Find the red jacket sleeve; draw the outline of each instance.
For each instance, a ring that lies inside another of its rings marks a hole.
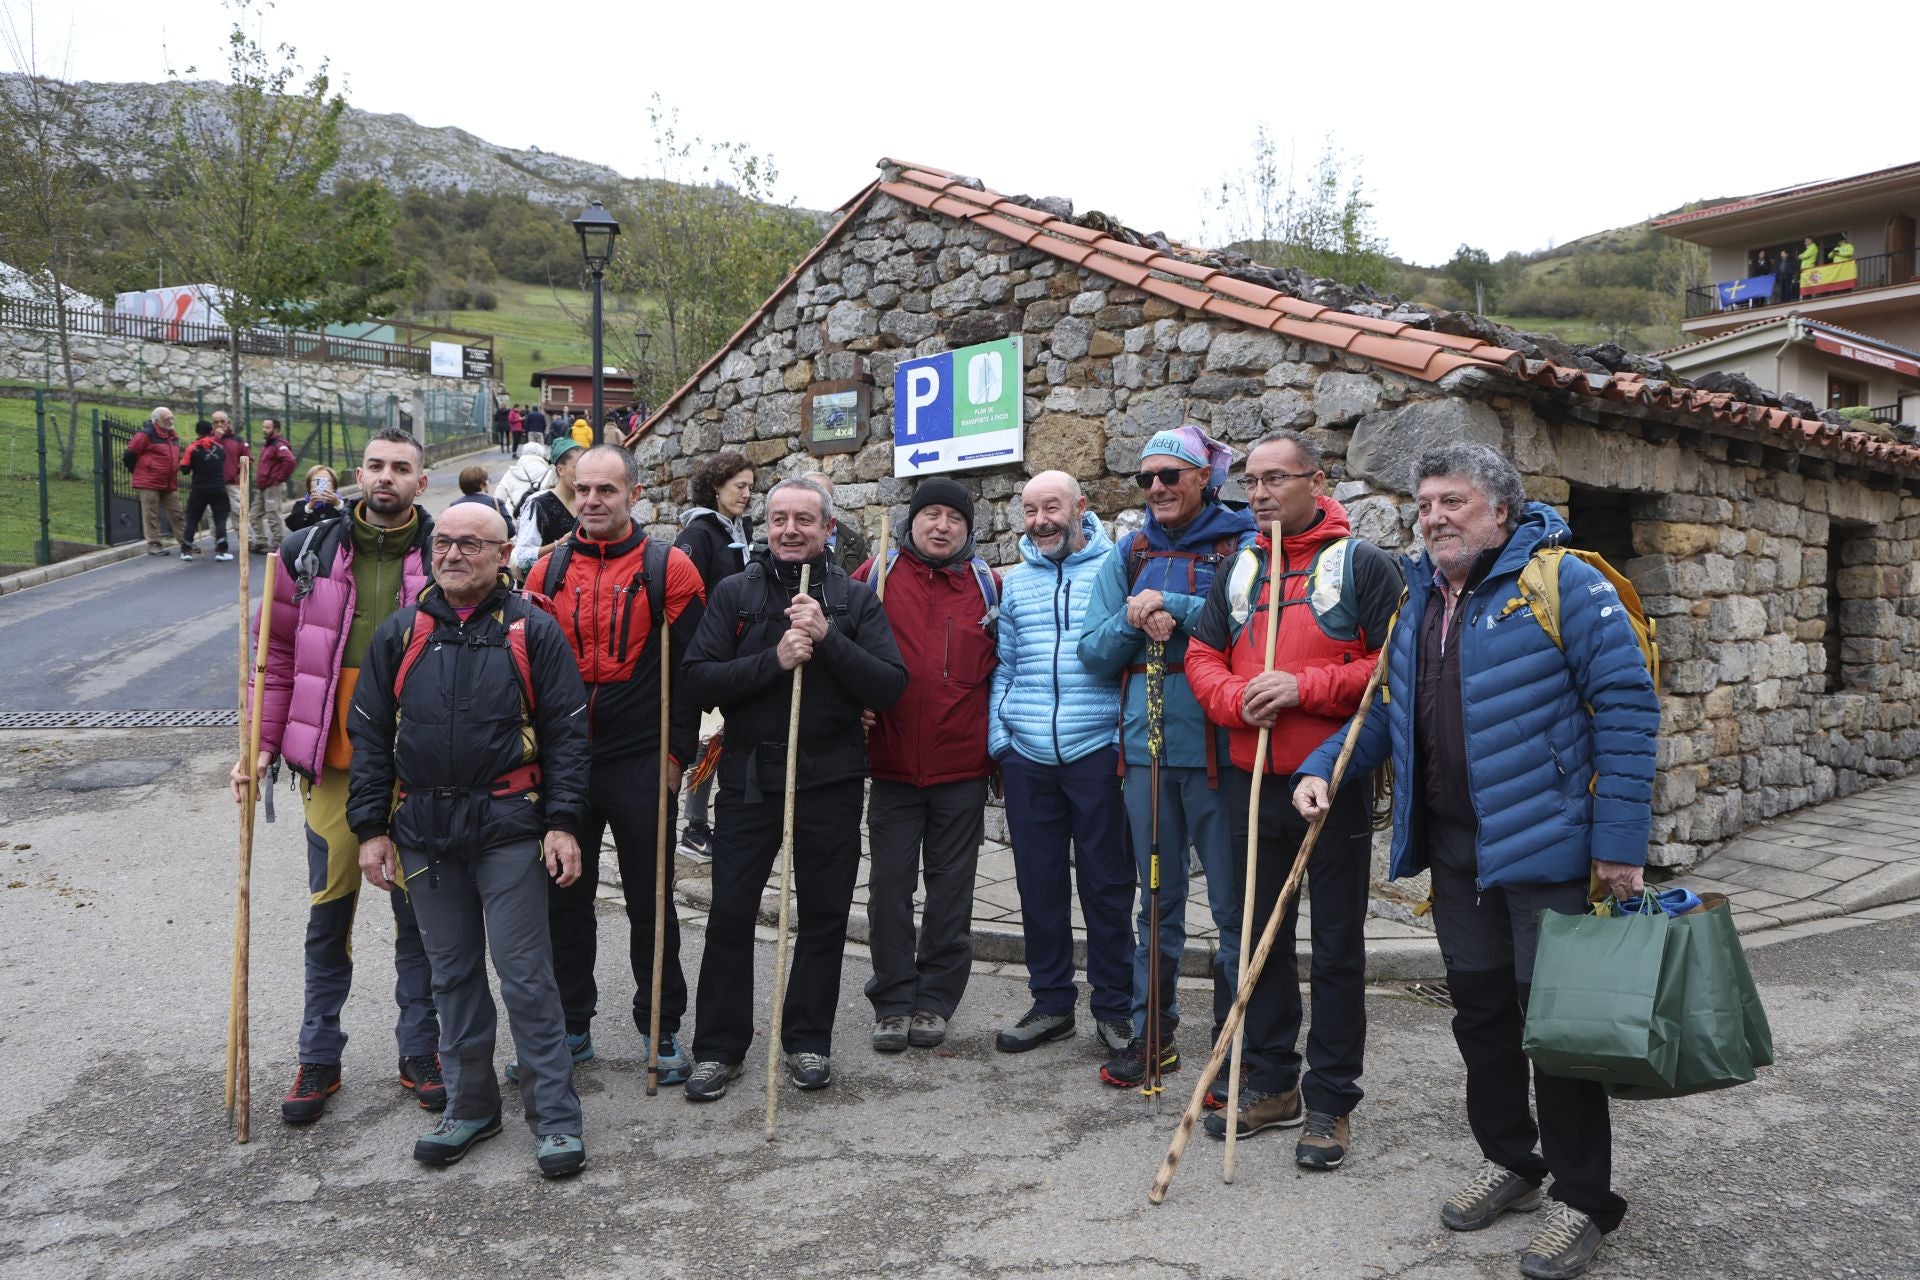
[[[1189,686],[1208,719],[1214,723],[1230,729],[1246,728],[1246,723],[1241,714],[1242,699],[1248,679],[1233,672],[1226,655],[1197,639],[1190,639],[1185,658],[1185,672]]]
[[[1363,657],[1347,663],[1317,663],[1296,674],[1302,710],[1323,716],[1350,717],[1355,713],[1380,655],[1379,649]],[[1191,655],[1188,660],[1191,669]]]

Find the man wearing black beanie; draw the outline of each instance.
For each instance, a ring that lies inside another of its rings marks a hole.
[[[996,652],[999,585],[997,577],[975,553],[973,499],[961,483],[935,476],[918,484],[897,534],[897,550],[883,565],[868,561],[853,576],[876,586],[908,673],[906,693],[877,719],[868,740],[871,783],[868,820],[871,861],[869,908],[874,976],[865,989],[876,1013],[871,1045],[882,1053],[939,1046],[967,984],[972,957],[970,931],[972,896],[990,775],[996,770],[987,751],[987,717]],[[916,947],[912,896],[923,875],[927,893]]]

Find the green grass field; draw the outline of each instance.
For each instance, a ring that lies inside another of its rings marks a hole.
[[[0,563],[32,564],[39,527],[37,443],[33,401],[0,398]],[[91,427],[92,404],[82,403],[74,464],[77,478],[68,482],[58,479],[59,439],[65,428],[64,406],[48,405],[48,450],[50,531],[52,538],[89,543],[95,538],[95,504],[93,480],[94,442]],[[101,411],[127,418],[139,417],[137,411],[105,407]]]
[[[492,311],[463,310],[445,313],[445,321],[450,327],[495,335],[496,373],[515,403],[529,403],[535,395],[529,379],[534,369],[589,362],[591,354],[587,325],[591,312],[590,293],[503,281],[495,285],[500,307]],[[636,326],[633,314],[609,310],[603,317],[604,330],[610,335],[629,334]],[[608,341],[607,363],[617,365],[626,344]]]

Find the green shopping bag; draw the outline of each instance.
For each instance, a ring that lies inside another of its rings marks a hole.
[[[1673,1080],[1666,1086],[1609,1082],[1608,1091],[1612,1097],[1634,1099],[1677,1097],[1746,1083],[1755,1079],[1755,1068],[1773,1063],[1771,1033],[1723,895],[1707,895],[1702,907],[1672,920],[1672,930],[1686,937],[1680,976],[1683,995],[1677,1062]]]
[[[1522,1047],[1541,1069],[1553,1075],[1619,1085],[1670,1088],[1677,1068],[1683,1005],[1680,974],[1688,939],[1648,895],[1640,913],[1620,916],[1541,914],[1534,972]]]

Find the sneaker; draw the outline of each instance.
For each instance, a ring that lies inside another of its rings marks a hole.
[[[804,1092],[822,1089],[831,1084],[830,1056],[812,1052],[803,1051],[786,1055],[786,1062],[791,1082]]]
[[[1491,1225],[1504,1212],[1532,1212],[1540,1207],[1543,1197],[1541,1187],[1493,1161],[1487,1161],[1472,1179],[1442,1205],[1440,1217],[1444,1226],[1455,1231],[1476,1231]]]
[[[184,562],[192,562],[195,558],[195,554],[188,550],[183,549],[179,554],[179,559]]]
[[[948,1020],[942,1016],[923,1009],[912,1013],[908,1038],[912,1047],[931,1048],[939,1046],[945,1039]]]
[[[1101,1019],[1097,1023],[1097,1038],[1112,1053],[1117,1053],[1125,1049],[1132,1039],[1133,1030],[1130,1018]]]
[[[1140,1087],[1146,1075],[1146,1039],[1140,1035],[1131,1039],[1125,1048],[1110,1058],[1100,1069],[1100,1078],[1110,1085],[1123,1088]],[[1177,1047],[1170,1038],[1160,1047],[1159,1070],[1163,1073],[1178,1070],[1180,1059]]]
[[[882,1016],[876,1020],[871,1035],[871,1046],[877,1053],[899,1053],[904,1051],[910,1043],[909,1016],[902,1014]]]
[[[222,551],[216,553],[213,558],[219,562],[230,562],[234,560],[234,556],[228,552]]]
[[[167,549],[163,547],[154,546],[147,549],[146,554],[150,556],[163,556],[168,554]]]
[[[1555,1202],[1542,1229],[1535,1235],[1520,1259],[1520,1272],[1533,1280],[1564,1280],[1584,1274],[1604,1242],[1604,1235],[1589,1216],[1563,1203]]]
[[[690,825],[682,834],[678,844],[678,853],[690,861],[701,863],[710,863],[712,859],[710,827]]]
[[[996,1038],[996,1048],[1002,1053],[1016,1053],[1028,1051],[1044,1043],[1070,1038],[1075,1034],[1075,1013],[1071,1010],[1059,1013],[1044,1013],[1036,1006],[1028,1011],[1013,1027],[999,1032]]]
[[[281,1110],[283,1122],[294,1125],[304,1125],[316,1121],[324,1113],[327,1097],[341,1089],[341,1074],[339,1064],[317,1064],[301,1063],[292,1086],[283,1098]]]
[[[424,1109],[437,1112],[444,1110],[447,1103],[447,1094],[437,1053],[399,1058],[399,1080],[403,1087],[414,1092],[419,1105]]]
[[[1240,1094],[1240,1106],[1235,1134],[1236,1139],[1245,1139],[1269,1129],[1297,1127],[1306,1119],[1298,1086],[1283,1092],[1267,1093],[1243,1088]],[[1203,1124],[1206,1133],[1213,1138],[1224,1140],[1227,1133],[1227,1118],[1223,1111],[1206,1117]]]
[[[1229,1103],[1228,1073],[1230,1069],[1230,1063],[1224,1063],[1203,1096],[1203,1106],[1209,1110],[1216,1111],[1223,1110]],[[1239,1075],[1240,1088],[1238,1097],[1243,1101],[1248,1097],[1248,1069],[1243,1060]]]
[[[657,1084],[671,1086],[685,1083],[692,1071],[692,1062],[689,1056],[679,1044],[675,1033],[663,1032],[659,1054]],[[649,1041],[646,1034],[642,1032],[640,1039],[643,1068],[649,1053]]]
[[[476,1119],[456,1119],[444,1116],[435,1127],[415,1141],[413,1156],[416,1161],[432,1166],[443,1167],[456,1163],[478,1142],[497,1135],[502,1131],[501,1116],[496,1112],[492,1117]]]
[[[587,1158],[580,1136],[568,1134],[541,1135],[536,1141],[536,1157],[539,1171],[543,1177],[552,1179],[570,1176],[583,1169]]]
[[[1309,1111],[1304,1131],[1296,1145],[1295,1160],[1298,1167],[1311,1170],[1329,1171],[1339,1168],[1343,1162],[1350,1139],[1350,1121],[1347,1115],[1336,1116],[1322,1111]]]
[[[579,1065],[595,1059],[596,1053],[589,1031],[578,1033],[570,1033],[566,1034],[566,1043],[574,1064]],[[510,1084],[519,1084],[520,1066],[517,1059],[507,1063],[504,1069],[504,1077]]]
[[[741,1074],[741,1064],[715,1061],[701,1061],[694,1064],[691,1074],[685,1084],[685,1095],[690,1102],[715,1101],[725,1096],[728,1083]]]

